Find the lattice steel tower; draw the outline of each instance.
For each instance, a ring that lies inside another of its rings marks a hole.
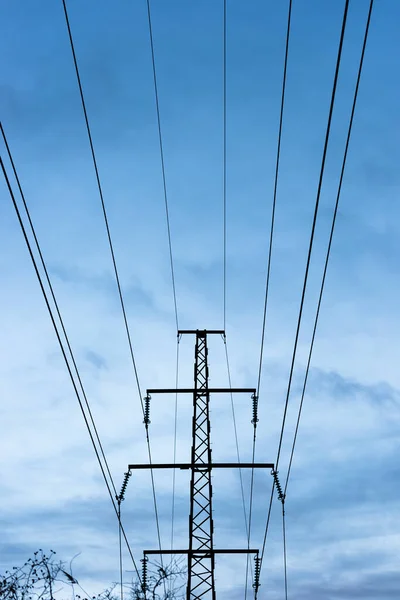
[[[142,589],[146,591],[146,561],[148,555],[173,554],[187,554],[188,560],[187,600],[216,600],[214,571],[215,571],[215,554],[255,554],[255,566],[253,586],[256,598],[259,586],[259,568],[260,562],[258,549],[214,549],[213,536],[214,531],[212,505],[212,489],[211,474],[213,468],[262,468],[273,469],[273,463],[213,463],[212,456],[210,434],[210,416],[209,412],[210,394],[221,393],[251,393],[253,402],[253,425],[256,426],[257,418],[257,403],[256,390],[252,388],[209,388],[207,334],[216,334],[225,335],[223,330],[182,330],[177,334],[195,334],[194,388],[177,389],[148,389],[145,401],[145,424],[147,428],[150,423],[149,413],[151,394],[170,394],[175,393],[192,394],[193,404],[191,462],[171,464],[129,464],[129,471],[137,469],[160,469],[171,468],[186,469],[191,471],[190,489],[189,542],[187,549],[156,550],[144,550],[144,569],[142,577]]]
[[[215,559],[213,551],[213,533],[212,500],[210,429],[208,377],[208,361],[207,335],[204,331],[196,333],[194,378],[192,434],[190,500],[189,533],[188,577],[188,598],[210,598],[215,599],[215,584],[214,577]]]

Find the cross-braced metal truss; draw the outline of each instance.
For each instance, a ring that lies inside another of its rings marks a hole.
[[[212,500],[210,431],[207,350],[207,339],[206,332],[199,331],[196,335],[195,358],[193,403],[194,408],[192,430],[192,451],[191,456],[192,468],[190,502],[189,530],[188,599],[192,600],[203,599],[215,599],[213,535]]]
[[[213,463],[211,457],[209,404],[210,394],[229,393],[251,393],[253,401],[253,424],[258,421],[256,410],[257,397],[255,388],[208,388],[207,334],[225,335],[224,330],[179,330],[178,334],[196,334],[194,377],[194,388],[175,388],[147,389],[147,410],[149,406],[151,394],[193,394],[192,446],[190,463],[136,464],[129,465],[129,469],[191,469],[190,494],[189,539],[189,549],[172,549],[144,550],[145,559],[148,555],[183,554],[188,555],[188,573],[187,600],[216,600],[214,571],[215,567],[215,554],[254,554],[256,561],[254,580],[254,591],[256,599],[259,586],[259,550],[254,548],[238,549],[226,548],[217,550],[213,546],[213,530],[211,468],[229,468],[274,469],[274,463]],[[145,416],[146,428],[150,422],[149,409]]]

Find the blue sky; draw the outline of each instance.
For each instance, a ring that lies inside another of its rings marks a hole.
[[[342,600],[359,597],[378,600],[398,597],[399,505],[398,449],[400,433],[399,318],[399,159],[399,4],[394,0],[375,3],[324,298],[287,501],[288,572],[290,594],[303,598]],[[145,437],[67,35],[61,0],[5,1],[0,5],[1,49],[0,114],[117,488],[129,462],[146,462]],[[118,540],[116,522],[4,182],[0,184],[0,212],[0,318],[1,474],[0,571],[22,562],[36,548],[53,548],[66,561],[79,552],[73,574],[94,593],[118,578]],[[176,335],[148,27],[145,1],[69,0],[68,8],[142,388],[175,386]],[[152,0],[152,15],[180,327],[220,328],[223,320],[222,166],[222,1]],[[257,377],[288,2],[228,0],[227,111],[227,332],[233,385],[255,386]],[[265,352],[261,385],[257,460],[275,460],[316,192],[344,1],[294,0]],[[369,2],[351,0],[312,262],[280,468],[282,479],[286,472],[315,311]],[[240,546],[246,543],[238,475],[229,472],[214,474],[215,545]],[[157,543],[149,475],[132,476],[123,508],[125,524],[136,559]],[[259,597],[283,597],[282,541],[279,503],[275,501]],[[172,460],[174,398],[153,399],[151,435],[154,461]],[[212,398],[214,458],[236,460],[229,398]],[[217,583],[220,598],[243,598],[244,561],[218,560]],[[271,484],[269,474],[256,474],[252,546],[261,547]],[[170,544],[171,473],[156,474],[162,541]],[[236,406],[241,459],[251,458],[251,399],[237,397]],[[176,543],[186,545],[188,507],[188,474],[177,474]],[[210,369],[213,385],[228,385],[223,343],[210,339]],[[178,459],[189,459],[190,397],[179,402]],[[191,385],[193,339],[183,339],[180,345],[180,381]],[[3,145],[0,152],[11,176]]]

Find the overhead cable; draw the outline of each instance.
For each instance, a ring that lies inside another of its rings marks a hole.
[[[270,279],[272,256],[277,196],[280,160],[284,110],[287,75],[287,71],[291,26],[292,0],[289,0],[285,44],[285,49],[283,71],[279,123],[276,158],[275,165],[275,170],[271,220],[269,242],[267,268],[263,314],[259,364],[255,401],[258,403],[260,392],[265,336]],[[252,469],[251,479],[250,500],[250,505],[249,514],[251,515],[252,510],[254,475],[254,469]],[[252,453],[254,461],[255,454],[257,421],[255,416],[254,421],[254,428],[253,449]],[[248,582],[247,578],[249,561],[247,559],[246,586],[246,596]],[[250,527],[249,525],[248,542],[248,547],[250,547]],[[262,556],[261,560],[260,567],[262,563]]]
[[[128,339],[130,354],[138,389],[140,389],[138,375],[131,337],[122,291],[115,255],[108,219],[99,172],[88,116],[76,55],[66,4],[66,0],[62,0],[65,18],[73,60],[80,96],[89,142],[91,153],[102,210],[113,267],[117,285],[119,298],[124,321],[126,334]],[[139,395],[143,411],[143,403],[141,394]]]
[[[230,400],[232,417],[234,432],[237,459],[239,466],[239,476],[244,522],[246,537],[249,545],[249,527],[245,500],[243,478],[242,470],[240,466],[241,461],[240,455],[237,426],[235,405],[234,402],[233,393],[230,391]],[[226,335],[222,336],[224,342],[226,363],[227,369],[229,389],[232,389],[231,371],[230,366],[228,349]],[[246,583],[247,581],[249,568],[247,560],[246,567]],[[253,583],[254,581],[253,572],[251,571]]]
[[[162,174],[164,199],[166,217],[169,251],[170,265],[174,304],[176,327],[177,331],[179,330],[177,301],[174,268],[172,246],[168,199],[166,179],[166,175],[162,134],[160,113],[158,87],[154,46],[153,35],[150,0],[147,0],[147,8],[148,22],[150,41],[152,65],[155,99],[157,118],[158,134],[160,154]]]
[[[92,413],[75,359],[69,339],[54,291],[48,272],[47,268],[31,217],[30,213],[20,181],[4,129],[0,121],[0,129],[10,162],[19,191],[35,244],[40,260],[50,292],[62,330],[79,384],[95,434],[106,468],[112,486],[114,491],[115,496],[117,492],[114,483],[104,451]]]
[[[283,552],[284,574],[284,580],[285,600],[289,599],[288,598],[288,594],[287,573],[287,557],[286,534],[286,519],[285,512],[284,503],[282,503],[282,518],[283,540]]]
[[[177,393],[179,382],[179,353],[181,336],[179,333],[177,336],[176,360],[175,381],[175,387],[176,391],[175,394],[174,417],[174,431],[173,454],[173,464],[176,465],[177,443],[177,432],[178,410],[178,391]],[[175,523],[175,503],[176,481],[176,471],[175,467],[172,471],[172,493],[171,516],[171,532],[170,547],[172,552],[174,545]],[[171,578],[170,585],[170,592],[172,595],[172,587],[173,583]],[[172,565],[173,559],[173,555],[171,555],[170,567]]]
[[[283,120],[285,101],[285,97],[289,48],[291,25],[292,0],[289,0],[285,48],[284,64],[283,73],[280,110],[277,150],[275,166],[274,186],[272,208],[270,231],[267,268],[262,327],[261,344],[258,374],[257,389],[257,394],[259,397],[260,389],[262,368],[266,325],[270,278],[272,254],[275,218],[280,160]]]
[[[234,432],[236,451],[237,459],[239,464],[241,463],[238,436],[235,405],[234,402],[233,393],[230,391],[231,409]],[[239,466],[239,473],[241,492],[243,513],[246,535],[248,535],[248,522],[245,503],[244,490],[242,469]],[[230,364],[226,336],[223,336],[224,345],[225,349],[225,355],[227,368],[229,389],[232,389],[232,385]]]
[[[131,336],[118,271],[105,205],[99,173],[91,132],[78,65],[70,24],[65,0],[62,0],[65,18],[73,60],[81,101],[91,152],[102,209],[109,245],[120,302],[130,353],[131,360],[134,373],[143,415],[145,418],[145,412],[134,354]],[[153,497],[155,516],[157,533],[160,550],[161,550],[161,539],[155,486],[153,469],[150,469]],[[146,440],[150,466],[152,462],[149,432],[146,428]],[[161,556],[161,563],[164,561]]]
[[[306,370],[302,391],[295,432],[285,484],[284,495],[286,495],[298,432],[301,415],[309,371],[317,326],[325,283],[334,231],[345,168],[354,117],[365,52],[368,36],[373,4],[374,0],[371,0],[369,8],[363,43],[359,66],[350,119],[340,176],[334,212],[327,251],[324,268],[317,309]],[[266,535],[268,530],[269,520],[272,501],[272,495],[269,509],[266,530],[264,538],[263,553],[265,548]]]
[[[72,371],[60,334],[42,279],[24,224],[2,159],[0,156],[0,164],[9,192],[30,256],[46,305],[67,369],[88,431],[102,474],[105,483],[115,512],[118,520],[121,526],[121,530],[134,566],[137,574],[140,580],[140,575],[138,570],[124,529],[121,522],[117,507],[114,500],[114,496],[109,483],[90,426]]]
[[[292,358],[283,416],[277,455],[275,463],[275,469],[278,469],[279,462],[281,451],[289,398],[290,394],[296,356],[304,302],[307,284],[317,218],[326,158],[331,126],[333,111],[336,95],[337,83],[341,61],[343,44],[348,12],[349,0],[345,0],[340,37],[338,48],[334,78],[332,90],[326,131],[316,198],[308,252],[300,305],[297,325]],[[273,484],[269,507],[261,557],[261,567],[263,562],[266,540],[272,505],[274,486]]]
[[[124,477],[121,489],[120,494],[116,496],[118,506],[119,522],[119,526],[118,530],[119,536],[119,558],[120,580],[120,599],[123,600],[123,561],[122,550],[121,527],[121,504],[124,500],[127,486],[132,473],[130,469],[124,474]]]
[[[302,318],[310,265],[320,200],[328,146],[329,142],[333,111],[335,102],[337,85],[342,53],[343,44],[348,12],[349,0],[345,0],[345,4],[340,38],[332,91],[329,112],[324,144],[316,199],[313,218],[305,271],[296,331],[288,383],[285,401],[285,406],[277,455],[276,464],[276,468],[278,468],[283,439],[283,435],[286,421],[287,411],[290,394],[295,362],[297,354],[297,349]]]
[[[223,328],[226,332],[226,292],[227,270],[227,4],[226,0],[223,0]]]
[[[247,544],[247,550],[251,549],[250,548],[251,531],[252,519],[253,499],[254,487],[254,467],[252,465],[251,474],[250,488],[249,509],[248,525]],[[249,564],[249,555],[248,553],[246,563],[245,588],[245,594],[244,598],[247,599],[248,584]],[[256,443],[256,435],[254,432],[252,447],[252,458],[251,462],[254,466],[255,459]]]
[[[359,87],[367,42],[374,0],[370,0],[369,10],[366,25],[359,65],[352,107],[341,170],[335,205],[327,250],[324,267],[317,308],[313,329],[310,347],[302,390],[294,437],[285,484],[285,495],[291,471],[292,464],[304,399],[308,378],[313,349],[324,289],[331,249],[339,203],[346,164],[348,151],[351,135],[358,94]]]

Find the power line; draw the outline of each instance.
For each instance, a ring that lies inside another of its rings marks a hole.
[[[131,470],[129,469],[124,475],[123,483],[122,484],[120,494],[116,496],[118,506],[119,526],[119,558],[120,580],[120,599],[123,600],[123,560],[122,551],[121,528],[121,504],[124,500],[127,487],[129,480],[131,476]]]
[[[284,64],[282,86],[280,112],[278,138],[275,171],[272,209],[271,220],[269,245],[268,256],[265,295],[263,315],[261,344],[257,388],[257,395],[259,395],[261,378],[266,324],[267,311],[272,253],[275,218],[277,194],[280,159],[281,144],[285,98],[289,46],[291,23],[292,0],[289,0],[288,14],[286,36]]]
[[[285,424],[293,374],[302,315],[312,251],[318,211],[326,158],[335,99],[340,65],[349,4],[349,0],[345,0],[344,10],[336,63],[327,124],[320,171],[316,200],[312,225],[305,273],[300,305],[294,345],[284,410],[275,468],[277,471],[279,462],[282,445]],[[271,494],[261,557],[261,569],[263,562],[266,540],[270,518],[274,491],[273,485]]]
[[[65,0],[62,0],[65,18],[73,60],[80,96],[89,142],[92,158],[101,204],[107,235],[118,291],[125,327],[126,333],[128,340],[131,358],[138,389],[140,390],[138,375],[130,332],[128,324],[125,306],[114,250],[104,199],[94,147],[92,137],[83,91],[72,34]],[[143,402],[140,393],[139,396],[143,411]]]
[[[119,564],[120,586],[120,600],[123,600],[123,563],[122,550],[121,529],[120,523],[121,515],[121,503],[119,500],[118,504],[119,522],[118,532],[119,550]]]
[[[333,238],[342,186],[353,123],[358,94],[359,87],[367,42],[374,0],[371,0],[367,19],[362,49],[359,65],[350,119],[345,147],[334,211],[328,246],[326,256],[322,280],[315,319],[305,375],[302,390],[301,398],[296,426],[285,485],[285,495],[291,471],[292,464],[304,399],[308,378],[313,349],[323,294]]]
[[[251,528],[252,520],[253,496],[254,484],[254,467],[252,467],[251,472],[250,492],[249,505],[249,518],[248,525],[247,546],[248,550],[250,547]],[[249,563],[249,556],[247,556],[246,566],[245,587],[245,600],[246,600],[247,596],[248,585]],[[254,465],[255,460],[256,440],[256,434],[255,432],[253,437],[252,454],[252,464]]]
[[[176,470],[174,467],[172,477],[172,488],[173,486],[172,495],[171,520],[171,543],[170,541],[171,550],[173,549],[174,541],[175,512],[175,499],[176,477]],[[173,455],[173,460],[174,466],[176,463],[177,437],[177,429],[178,407],[178,392],[175,393],[174,418],[174,432]],[[175,383],[175,388],[178,389],[179,379],[179,360],[180,336],[178,333],[177,337],[176,360]],[[172,593],[172,579],[170,585],[170,590]],[[173,555],[171,555],[171,565],[173,560]]]
[[[321,192],[328,146],[335,99],[344,37],[347,19],[349,0],[345,0],[345,5],[338,51],[332,92],[329,111],[327,127],[326,131],[320,172],[315,206],[309,245],[300,305],[294,345],[292,357],[283,418],[276,463],[276,469],[278,466],[282,446],[284,429],[285,425],[289,398],[290,394],[296,356],[301,323],[310,265],[317,219]]]
[[[173,455],[173,463],[176,464],[177,437],[177,427],[178,405],[178,392],[175,393],[174,418],[174,432]],[[176,471],[177,470],[173,469],[173,487],[172,500],[171,523],[171,549],[173,549],[174,533],[175,504],[175,493],[176,475]],[[175,388],[178,389],[179,377],[179,347],[180,337],[177,335],[176,365],[175,380]]]
[[[249,525],[246,510],[242,469],[239,467],[239,475],[243,513],[245,527],[245,531],[248,542],[248,549],[249,547]],[[234,431],[237,459],[240,466],[240,455],[237,429],[236,414],[232,391],[230,392],[231,408]],[[229,389],[232,389],[231,373],[226,335],[222,335],[224,343],[228,378]],[[245,594],[247,594],[247,587],[249,564],[247,556],[246,565],[246,583]],[[252,582],[253,580],[253,572],[251,572]],[[253,457],[253,463],[254,461],[254,455]]]
[[[268,533],[270,520],[271,516],[272,506],[275,489],[275,481],[272,486],[267,517],[266,525],[264,535],[262,548],[261,555],[261,560],[260,571],[262,565],[265,551],[267,535]]]
[[[240,464],[240,452],[239,447],[237,427],[235,407],[233,398],[233,394],[234,393],[230,392],[231,406],[232,418],[233,422],[236,451],[238,462]],[[245,501],[244,494],[244,487],[243,482],[242,469],[239,468],[239,473],[241,492],[243,512],[244,519],[246,532],[246,535],[248,535],[248,524]],[[225,351],[226,361],[228,377],[229,389],[232,389],[231,374],[229,358],[226,336],[223,337]]]
[[[74,368],[85,403],[88,410],[89,416],[93,426],[96,438],[99,445],[100,449],[115,495],[117,492],[109,467],[93,416],[90,407],[78,368],[66,330],[64,323],[48,272],[47,267],[41,249],[31,217],[30,213],[15,165],[13,158],[4,129],[0,121],[0,129],[10,162],[19,191],[28,220],[35,244],[50,292],[62,330]]]
[[[282,504],[282,519],[283,541],[283,551],[284,573],[284,582],[285,596],[285,600],[287,600],[288,596],[287,575],[287,557],[286,534],[286,525],[285,510],[284,501]]]
[[[168,239],[170,264],[175,316],[176,329],[179,330],[178,312],[177,305],[176,289],[174,268],[172,246],[168,199],[165,166],[163,142],[161,124],[159,101],[157,77],[155,56],[153,35],[151,14],[150,1],[147,0],[147,10],[149,33],[151,53],[152,67],[156,109],[158,133],[163,186]],[[158,522],[157,519],[157,526],[160,549],[161,549],[161,541]],[[154,482],[153,472],[151,469],[151,474],[152,482]],[[151,464],[150,447],[149,449],[149,456]],[[165,590],[165,579],[164,581],[164,592]],[[161,562],[163,560],[161,554]],[[154,491],[154,483],[153,484]]]
[[[161,551],[161,535],[160,531],[158,510],[156,498],[155,482],[154,477],[154,472],[152,468],[150,468],[150,472],[152,488],[153,500],[155,513],[157,534],[159,548]],[[152,458],[150,444],[150,440],[148,430],[147,433],[147,444],[149,460],[149,464],[152,465]],[[163,563],[163,558],[160,554],[160,560],[162,568],[164,568]],[[164,592],[166,595],[166,585],[165,580],[163,582]]]
[[[226,332],[226,296],[227,250],[227,167],[227,79],[226,77],[227,65],[227,9],[226,0],[223,0],[223,328]]]
[[[3,173],[10,195],[30,256],[46,305],[67,369],[85,422],[103,477],[105,483],[115,512],[119,523],[135,569],[140,581],[140,575],[138,570],[124,529],[122,525],[110,486],[95,442],[79,393],[68,359],[58,328],[54,316],[39,270],[18,206],[2,159],[0,156],[0,163]]]
[[[275,219],[280,159],[284,111],[287,74],[287,70],[291,25],[292,0],[289,0],[288,11],[286,34],[284,62],[282,84],[279,123],[275,170],[270,232],[269,243],[265,292],[265,296],[263,314],[262,329],[259,364],[257,384],[257,403],[259,399],[261,379],[265,336],[270,277]],[[249,520],[251,523],[254,477],[254,469],[252,469],[251,478]],[[254,462],[256,442],[256,423],[254,428],[253,449],[253,462]],[[246,577],[246,597],[247,595],[248,573],[249,562],[247,558]],[[248,547],[250,547],[250,525],[249,523],[248,542]],[[273,492],[274,488],[272,488],[271,501],[272,502]]]
[[[147,8],[149,32],[150,40],[152,65],[157,119],[159,144],[161,163],[163,186],[164,197],[166,216],[168,239],[171,275],[173,292],[176,326],[177,332],[179,328],[178,319],[178,315],[176,291],[171,236],[169,212],[166,179],[164,155],[161,124],[158,89],[154,46],[153,37],[151,13],[150,4],[150,0],[147,0]]]
[[[226,291],[227,269],[227,1],[223,0],[223,328],[226,332]],[[246,535],[248,539],[248,548],[250,543],[250,524],[247,518],[242,471],[239,467],[239,474],[241,493],[243,512]],[[233,422],[236,450],[238,463],[240,464],[240,454],[237,429],[235,409],[232,391],[230,394],[232,418]],[[226,335],[223,335],[229,388],[232,389],[231,375],[228,350]],[[248,569],[249,562],[247,556],[246,577],[246,589],[245,593],[247,594]],[[253,454],[253,463],[254,461],[254,452]]]
[[[78,65],[66,4],[65,0],[62,0],[65,18],[73,60],[80,96],[90,147],[102,209],[113,266],[120,302],[129,348],[132,363],[143,415],[145,414],[141,391],[131,337],[120,281],[107,215],[97,163],[91,132]],[[161,540],[155,487],[153,469],[150,470],[151,477],[156,526],[160,549],[161,549]],[[151,465],[151,455],[150,440],[148,431],[146,428],[146,437],[149,460]]]

